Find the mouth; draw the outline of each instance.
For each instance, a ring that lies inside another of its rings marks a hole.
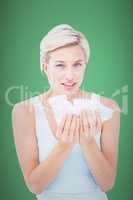
[[[73,83],[69,84],[71,83],[62,83],[62,84],[65,88],[69,89],[73,88],[76,84],[75,82]]]

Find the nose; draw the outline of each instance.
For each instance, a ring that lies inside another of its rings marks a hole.
[[[67,68],[66,74],[65,78],[66,76],[66,78],[69,82],[73,82],[74,77],[73,72],[71,68],[69,68],[68,70]]]

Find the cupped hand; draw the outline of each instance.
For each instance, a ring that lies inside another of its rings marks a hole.
[[[102,123],[99,110],[92,111],[90,110],[83,110],[80,115],[80,143],[85,142],[90,142],[94,140],[94,136],[100,132],[101,132],[102,128]]]
[[[80,125],[79,123],[80,121],[79,116],[78,116],[74,114],[66,114],[61,121],[58,127],[57,126],[56,136],[59,140],[59,143],[63,144],[65,146],[70,147],[70,148],[74,146],[74,144],[79,143],[79,129]]]

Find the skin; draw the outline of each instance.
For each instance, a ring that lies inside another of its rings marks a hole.
[[[29,190],[33,193],[37,194],[43,191],[58,173],[71,151],[76,142],[80,144],[83,152],[88,163],[97,182],[103,191],[107,191],[111,189],[115,182],[117,163],[120,120],[120,111],[115,111],[111,119],[103,123],[101,121],[100,115],[98,109],[95,113],[85,110],[81,112],[80,116],[69,114],[64,117],[58,127],[53,118],[50,116],[51,126],[56,126],[55,132],[53,132],[59,141],[50,154],[47,159],[40,163],[39,162],[37,141],[36,138],[34,111],[33,105],[27,100],[15,104],[12,113],[12,119],[14,138],[18,157],[25,181]],[[63,47],[51,52],[48,63],[44,63],[44,70],[48,78],[50,85],[50,90],[40,96],[43,103],[48,106],[48,110],[47,115],[50,115],[50,108],[48,104],[48,98],[59,94],[66,94],[69,101],[73,102],[73,99],[78,97],[82,98],[91,96],[89,92],[81,91],[80,88],[84,75],[86,66],[85,67],[86,59],[85,53],[79,45]],[[118,106],[114,100],[101,96],[100,100],[102,104],[111,108],[114,109]],[[96,130],[101,131],[101,151],[99,150],[94,137]],[[67,88],[62,85],[62,83],[71,83],[76,81],[76,85],[72,88]]]
[[[49,80],[52,92],[51,92],[50,96],[53,96],[61,94],[66,94],[69,100],[73,100],[71,99],[75,97],[80,93],[80,86],[83,79],[84,74],[86,66],[85,64],[86,62],[86,57],[84,52],[79,45],[74,45],[64,48],[60,48],[57,50],[53,51],[50,55],[49,61],[48,63],[44,63],[44,70]],[[62,83],[73,83],[71,82],[75,82],[77,83],[75,87],[72,89],[65,89]]]

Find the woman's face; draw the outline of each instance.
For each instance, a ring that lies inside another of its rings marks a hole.
[[[50,57],[48,63],[45,65],[45,69],[44,69],[47,74],[48,78],[52,91],[56,94],[63,94],[70,95],[75,93],[78,91],[83,79],[85,68],[85,53],[83,49],[78,45],[73,45],[65,47],[64,47],[57,49],[54,51],[50,53]]]

